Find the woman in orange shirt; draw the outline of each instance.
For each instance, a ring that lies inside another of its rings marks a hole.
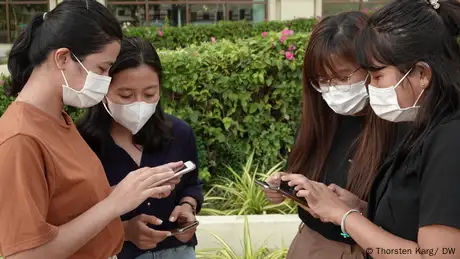
[[[90,107],[100,102],[107,92],[111,79],[107,75],[120,50],[121,29],[116,19],[104,6],[93,0],[65,0],[50,12],[35,16],[25,31],[21,33],[13,45],[8,60],[8,67],[11,74],[11,82],[5,90],[9,95],[19,95],[0,119],[0,253],[8,259],[46,259],[108,259],[118,253],[123,243],[123,228],[119,216],[135,208],[148,197],[163,197],[170,194],[172,186],[151,187],[158,181],[172,176],[175,168],[181,166],[180,162],[152,168],[142,168],[132,172],[111,191],[100,161],[81,137],[71,119],[63,110],[64,105],[82,108]]]

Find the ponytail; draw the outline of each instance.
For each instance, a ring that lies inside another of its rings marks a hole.
[[[4,89],[5,93],[9,96],[16,96],[21,91],[28,80],[34,68],[38,64],[34,64],[30,57],[30,49],[35,35],[38,29],[40,28],[44,21],[43,18],[43,14],[37,15],[33,17],[31,22],[15,41],[10,51],[8,59],[8,69],[11,75],[11,80],[10,84],[5,84]]]
[[[66,48],[74,53],[78,58],[83,59],[88,55],[100,52],[106,45],[115,41],[120,41],[123,35],[121,27],[115,17],[111,14],[109,10],[96,0],[66,0],[60,2],[55,8],[47,13],[34,16],[28,26],[19,36],[15,41],[10,52],[8,62],[8,68],[11,75],[11,81],[7,83],[8,87],[4,87],[6,95],[17,96],[29,79],[34,69],[44,63],[53,51],[62,48]]]

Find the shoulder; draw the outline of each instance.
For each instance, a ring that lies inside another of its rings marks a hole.
[[[458,135],[460,131],[460,117],[455,117],[437,126],[435,126],[425,139],[424,147],[443,146],[443,145],[450,146],[455,145],[460,147],[460,139]]]
[[[0,155],[2,161],[4,159],[8,160],[14,158],[16,159],[21,158],[40,157],[43,155],[44,147],[42,143],[36,137],[21,133],[17,133],[6,136],[2,136],[0,140]]]
[[[174,138],[188,138],[193,132],[192,127],[186,122],[185,121],[174,116],[169,114],[166,114],[166,118],[171,122],[172,129]]]
[[[420,160],[423,165],[433,167],[446,166],[458,160],[458,150],[460,150],[460,139],[458,135],[460,131],[460,118],[452,118],[436,126],[427,134],[422,143]]]

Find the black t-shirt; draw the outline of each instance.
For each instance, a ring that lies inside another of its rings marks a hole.
[[[460,111],[442,124],[435,126],[423,140],[421,147],[417,150],[411,152],[405,148],[400,148],[384,163],[380,172],[374,183],[370,194],[368,206],[369,219],[387,231],[402,238],[416,242],[419,228],[430,225],[443,225],[460,229],[460,160],[459,156],[460,146]]]
[[[343,188],[346,187],[348,171],[353,159],[355,146],[354,146],[360,136],[364,126],[365,118],[364,116],[341,116],[337,131],[334,137],[331,149],[325,162],[325,165],[322,174],[322,182],[328,185],[333,183]],[[352,238],[344,238],[341,234],[341,227],[331,223],[324,223],[320,220],[312,217],[309,213],[299,207],[298,212],[300,218],[305,225],[324,236],[327,239],[348,244],[356,244]],[[402,124],[398,124],[397,131],[394,142],[396,143],[407,133],[407,124],[400,123]]]
[[[354,148],[354,144],[361,134],[363,128],[365,117],[363,116],[341,116],[337,130],[333,140],[331,149],[326,159],[324,169],[322,175],[322,182],[328,184],[333,183],[344,188],[345,188],[347,181],[347,176],[350,164],[352,160]],[[345,239],[340,235],[341,231],[340,226],[337,226],[332,223],[324,223],[320,220],[313,217],[307,212],[300,207],[298,207],[298,214],[303,223],[311,229],[321,234],[328,239],[349,244],[353,244],[355,242],[350,238]]]

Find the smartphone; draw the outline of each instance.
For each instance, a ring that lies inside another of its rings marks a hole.
[[[267,182],[263,181],[255,180],[255,182],[258,186],[259,185],[264,188],[276,191],[280,190],[279,189],[278,187],[274,187],[270,186]]]
[[[181,234],[188,231],[189,230],[193,229],[194,228],[199,225],[199,222],[197,221],[194,222],[189,224],[176,229],[169,231],[173,234],[171,235]]]
[[[270,186],[267,182],[263,181],[255,180],[255,183],[267,189],[273,190],[280,193],[285,197],[290,199],[301,205],[308,207],[308,204],[306,200],[302,198],[296,196],[296,192],[294,188],[294,187],[289,186],[287,181],[281,181],[281,182],[279,187],[274,187]]]
[[[188,162],[185,162],[183,167],[176,172],[175,173],[174,177],[171,178],[174,178],[180,176],[182,176],[196,169],[196,165],[191,161],[186,161]]]
[[[159,186],[169,181],[174,178],[183,176],[184,175],[196,169],[196,165],[191,161],[188,161],[184,163],[184,166],[179,169],[175,172],[174,176],[164,179],[155,183],[150,186],[150,188]]]

